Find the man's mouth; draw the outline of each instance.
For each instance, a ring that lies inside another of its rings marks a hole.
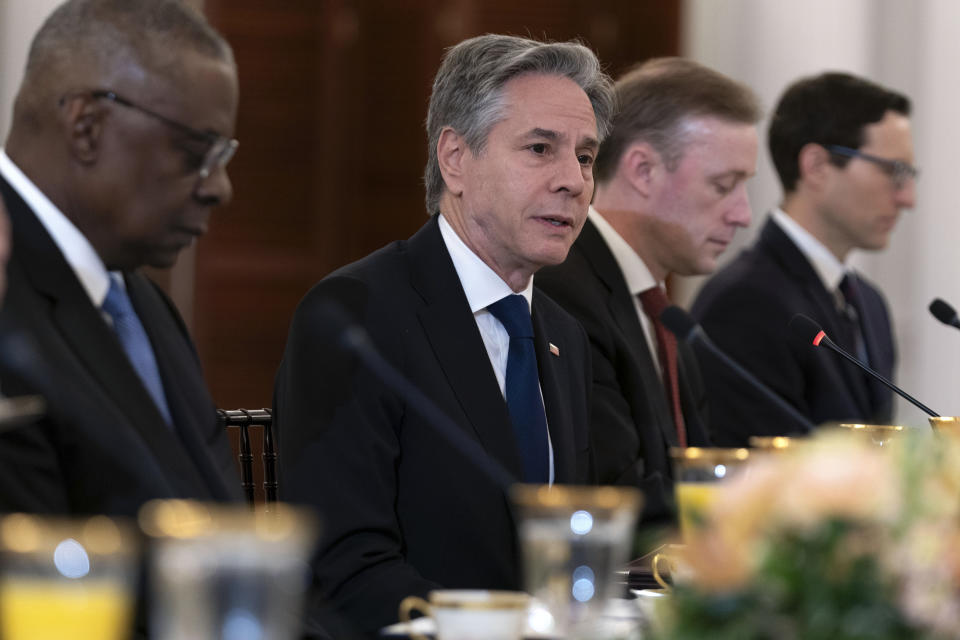
[[[555,227],[561,228],[562,227],[570,227],[573,225],[569,219],[549,216],[543,216],[538,218],[539,219],[544,221]]]

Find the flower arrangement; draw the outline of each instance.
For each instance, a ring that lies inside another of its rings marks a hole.
[[[828,432],[795,449],[756,456],[739,474],[728,479],[687,544],[671,596],[660,604],[655,637],[674,639],[842,639],[960,638],[960,440],[910,430],[882,448],[853,433]]]

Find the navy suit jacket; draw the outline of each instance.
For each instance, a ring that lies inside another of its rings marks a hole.
[[[809,341],[792,336],[787,324],[796,313],[807,315],[844,348],[855,354],[854,346],[840,344],[842,318],[833,294],[827,291],[811,264],[773,219],[767,221],[755,245],[744,252],[707,282],[695,301],[692,312],[715,343],[806,416],[814,424],[835,421],[887,424],[892,419],[892,392],[828,349],[815,348]],[[708,354],[702,355],[701,365],[707,383],[713,441],[723,445],[745,445],[750,435],[789,435],[806,429],[753,391]],[[880,291],[858,275],[862,305],[861,324],[870,366],[891,380],[896,358],[889,313]]]
[[[204,500],[239,500],[239,480],[226,435],[217,424],[214,404],[208,395],[194,348],[181,319],[172,304],[155,285],[138,273],[124,274],[129,295],[152,343],[175,426],[168,427],[126,356],[120,342],[91,301],[55,243],[30,208],[2,178],[0,189],[12,223],[13,251],[8,266],[8,287],[2,310],[7,322],[32,340],[35,360],[28,375],[8,370],[2,382],[5,395],[39,393],[47,399],[48,416],[40,422],[0,434],[0,510],[76,514],[135,515],[142,502],[156,498],[192,498]]]
[[[678,444],[676,430],[659,369],[651,354],[634,303],[619,265],[596,227],[588,220],[564,263],[543,269],[536,275],[536,284],[581,322],[588,334],[592,346],[593,392],[591,411],[591,443],[600,484],[636,485],[645,492],[644,520],[654,520],[670,515],[673,511],[672,480],[673,475],[668,450]],[[708,444],[706,428],[706,397],[696,359],[688,345],[680,342],[678,357],[681,406],[684,415],[689,446],[704,446]]]
[[[342,314],[364,329],[382,356],[434,402],[459,430],[516,477],[521,476],[521,463],[507,409],[474,318],[434,217],[409,240],[396,242],[324,278],[307,294],[295,313],[274,391],[283,499],[313,506],[323,519],[322,541],[314,565],[315,612],[327,602],[353,626],[368,634],[397,620],[397,605],[406,595],[424,595],[432,588],[518,589],[520,584],[515,526],[504,489],[452,447],[431,421],[338,346],[343,338]],[[591,480],[588,436],[589,346],[581,326],[536,288],[531,307],[540,378],[554,456],[556,482],[582,484]],[[559,356],[549,353],[549,342],[559,347]]]

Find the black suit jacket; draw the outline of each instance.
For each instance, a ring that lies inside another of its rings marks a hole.
[[[678,445],[676,431],[659,369],[651,354],[634,303],[619,265],[596,227],[588,220],[564,263],[543,269],[536,275],[536,283],[583,324],[592,345],[593,391],[591,410],[591,442],[600,484],[636,485],[645,492],[644,518],[649,521],[672,513],[672,471],[668,449]],[[680,392],[689,446],[704,446],[708,444],[705,425],[706,397],[695,356],[685,343],[680,343],[678,356]]]
[[[238,499],[240,495],[236,469],[225,433],[217,426],[214,406],[206,390],[194,348],[178,313],[158,288],[137,272],[125,274],[129,295],[152,343],[175,427],[166,424],[126,356],[115,334],[103,319],[44,227],[17,193],[0,178],[0,191],[10,214],[14,247],[8,267],[8,288],[2,314],[32,341],[36,359],[29,372],[8,371],[2,382],[4,394],[41,393],[47,400],[49,416],[35,424],[0,434],[0,509],[55,513],[135,515],[141,503],[154,498]]]
[[[709,281],[697,297],[692,312],[715,343],[795,407],[815,425],[835,420],[887,424],[892,418],[892,393],[836,354],[792,336],[787,324],[797,312],[809,316],[840,344],[841,317],[833,294],[826,290],[811,264],[772,218],[765,225],[755,245],[744,252]],[[725,445],[745,445],[750,435],[784,435],[806,431],[803,427],[757,395],[711,356],[705,353],[700,362],[707,382],[713,441]],[[864,340],[872,368],[891,379],[896,356],[889,315],[881,292],[858,276],[863,307],[861,315]],[[853,345],[841,345],[854,354]]]
[[[315,597],[332,602],[338,614],[368,634],[396,620],[398,602],[409,594],[424,595],[431,587],[519,589],[515,527],[503,489],[453,448],[416,407],[383,385],[380,379],[338,348],[344,328],[330,308],[334,304],[371,336],[373,346],[414,385],[424,392],[486,454],[519,478],[522,467],[505,404],[474,318],[434,217],[408,241],[396,242],[326,277],[307,294],[295,313],[275,392],[283,499],[314,506],[323,519],[323,534],[315,566]],[[580,325],[537,289],[531,305],[541,383],[553,449],[556,482],[589,482],[588,397],[590,373],[588,343]],[[559,357],[549,353],[549,342],[560,348]]]

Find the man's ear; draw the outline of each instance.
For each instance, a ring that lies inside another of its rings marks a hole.
[[[622,177],[642,196],[649,197],[653,190],[654,184],[662,172],[666,171],[661,155],[648,143],[644,141],[638,141],[629,145],[622,154],[618,169]]]
[[[79,95],[66,98],[61,108],[64,128],[71,156],[78,161],[85,164],[91,164],[97,161],[99,154],[104,121],[107,111],[103,104],[93,96],[87,95]]]
[[[809,143],[802,147],[798,155],[798,178],[811,189],[819,191],[823,186],[829,175],[829,168],[838,168],[830,162],[830,153],[821,144]]]
[[[440,134],[437,145],[437,152],[438,164],[448,192],[455,196],[460,196],[463,192],[463,178],[465,174],[465,168],[464,163],[470,152],[463,137],[450,127],[445,127]]]

